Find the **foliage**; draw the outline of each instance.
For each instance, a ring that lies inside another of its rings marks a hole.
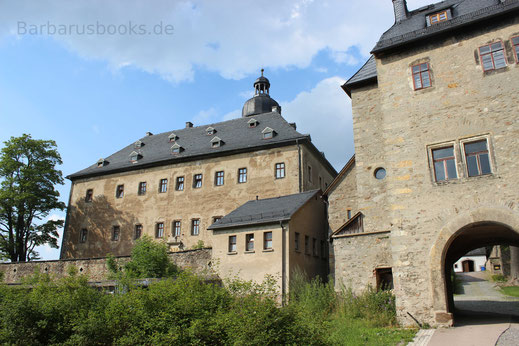
[[[163,278],[175,276],[178,272],[178,267],[168,258],[168,249],[166,243],[157,242],[153,241],[150,236],[144,236],[137,240],[131,254],[131,260],[126,264],[120,269],[114,257],[110,256],[107,261],[107,265],[112,274],[112,278],[120,278],[123,276],[129,279],[144,278]]]
[[[370,290],[356,297],[348,290],[336,293],[331,282],[326,283],[319,280],[305,281],[303,273],[290,293],[290,301],[284,306],[280,306],[276,295],[271,294],[278,284],[271,276],[261,284],[240,280],[230,280],[225,286],[208,283],[193,274],[182,272],[175,277],[153,282],[145,289],[136,287],[110,295],[89,287],[85,277],[77,275],[77,271],[72,268],[67,279],[53,280],[49,275],[37,273],[25,283],[24,288],[9,288],[0,284],[0,344],[121,345],[147,344],[170,345],[231,345],[358,345],[373,344],[394,345],[411,339],[415,331],[387,328],[394,323],[394,300],[390,292],[377,292]],[[380,319],[373,316],[381,314],[386,317]]]
[[[491,276],[492,280],[492,281],[497,282],[506,282],[507,280],[505,276],[500,274],[496,274]]]
[[[510,296],[519,297],[519,286],[504,286],[506,287],[501,287],[501,289],[503,292],[505,294]]]
[[[198,241],[194,246],[193,244],[192,249],[203,249],[205,246],[204,242],[202,240],[198,240]]]
[[[38,258],[38,254],[35,250],[36,246],[47,244],[56,249],[58,236],[57,229],[63,226],[63,220],[49,220],[43,223],[39,222],[47,217],[52,210],[63,210],[66,205],[58,200],[59,194],[54,185],[63,183],[62,172],[55,167],[62,163],[61,158],[56,149],[56,142],[49,140],[36,140],[25,134],[20,137],[13,137],[4,143],[0,156],[0,257],[5,257],[14,262],[19,261],[27,261]]]

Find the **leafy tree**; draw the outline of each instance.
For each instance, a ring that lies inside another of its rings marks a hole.
[[[169,258],[167,245],[163,243],[154,241],[148,236],[144,236],[137,240],[132,252],[130,261],[123,266],[122,273],[118,270],[117,263],[113,257],[109,257],[107,265],[110,271],[117,276],[121,274],[125,277],[130,279],[141,278],[162,278],[175,276],[179,272],[178,268]]]
[[[62,172],[54,167],[62,162],[54,141],[32,139],[30,135],[25,134],[20,137],[11,137],[5,144],[0,153],[0,255],[14,262],[21,261],[27,261],[38,258],[38,254],[34,247],[47,244],[57,249],[58,228],[63,226],[63,220],[50,220],[43,223],[39,222],[47,217],[52,210],[64,210],[65,204],[59,201],[59,193],[55,188],[55,184],[63,184]]]

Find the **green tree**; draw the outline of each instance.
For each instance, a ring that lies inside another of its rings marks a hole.
[[[58,228],[63,226],[63,220],[50,220],[43,223],[41,221],[47,217],[52,210],[64,210],[65,204],[59,201],[59,193],[55,188],[55,184],[63,184],[62,172],[56,169],[56,165],[62,164],[61,158],[56,148],[56,142],[49,140],[40,140],[32,139],[30,135],[25,134],[20,137],[11,137],[5,144],[0,153],[0,254],[13,262],[20,261],[27,261],[38,258],[38,254],[35,250],[36,246],[47,244],[57,249]]]

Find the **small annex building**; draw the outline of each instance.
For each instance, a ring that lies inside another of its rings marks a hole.
[[[296,272],[304,272],[308,277],[312,278],[318,275],[322,278],[326,278],[328,273],[328,253],[326,207],[320,190],[312,190],[306,192],[273,198],[252,200],[247,202],[219,220],[208,228],[213,231],[213,257],[218,260],[218,271],[221,277],[239,277],[246,280],[262,281],[266,275],[270,275],[279,283],[283,298],[288,291],[290,280]]]

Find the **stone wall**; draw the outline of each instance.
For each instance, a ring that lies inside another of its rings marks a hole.
[[[342,176],[329,193],[328,198],[329,205],[328,212],[328,220],[331,233],[337,230],[348,221],[348,210],[350,213],[350,217],[355,215],[358,211],[357,203],[358,204],[356,191],[357,189],[356,172],[355,161]]]
[[[519,33],[519,18],[495,21],[470,32],[448,38],[443,37],[410,46],[404,50],[377,57],[378,83],[353,90],[352,95],[358,209],[364,214],[364,231],[369,232],[388,231],[391,253],[398,316],[401,323],[409,326],[414,323],[407,313],[429,324],[448,323],[450,309],[447,303],[446,271],[450,265],[446,257],[452,243],[462,235],[470,242],[472,232],[480,247],[496,241],[517,241],[519,234],[519,205],[516,200],[519,193],[519,164],[516,151],[519,135],[517,81],[519,77],[519,67],[510,51],[509,39]],[[478,138],[487,138],[493,174],[468,178],[463,143]],[[361,258],[368,251],[360,244],[363,234],[348,243],[334,242],[335,258],[343,256],[345,263],[336,262],[337,279],[356,280],[352,284],[365,285],[366,279],[357,276],[356,260],[348,255],[353,247]],[[432,146],[453,145],[458,178],[439,183],[435,181],[430,152]],[[508,67],[484,73],[479,61],[478,48],[499,40],[506,42]],[[414,91],[411,67],[420,62],[428,62],[431,70],[432,87]],[[388,174],[381,181],[374,178],[374,172],[379,167],[385,168]],[[375,260],[364,261],[367,276],[372,272]],[[491,234],[505,235],[508,237],[492,239]],[[376,257],[378,249],[372,248],[371,256]]]
[[[57,278],[66,276],[70,267],[75,267],[80,273],[88,276],[91,282],[107,280],[109,272],[106,264],[107,258],[94,258],[92,259],[78,259],[64,260],[40,261],[17,263],[0,263],[0,270],[3,274],[3,282],[9,284],[14,284],[19,283],[25,278],[33,274],[37,271],[41,273],[47,273]],[[213,264],[211,260],[212,249],[207,248],[205,249],[189,250],[180,252],[168,253],[171,260],[183,269],[188,269],[199,274],[209,275],[212,271]],[[129,256],[116,257],[118,263],[123,264],[129,260]]]

